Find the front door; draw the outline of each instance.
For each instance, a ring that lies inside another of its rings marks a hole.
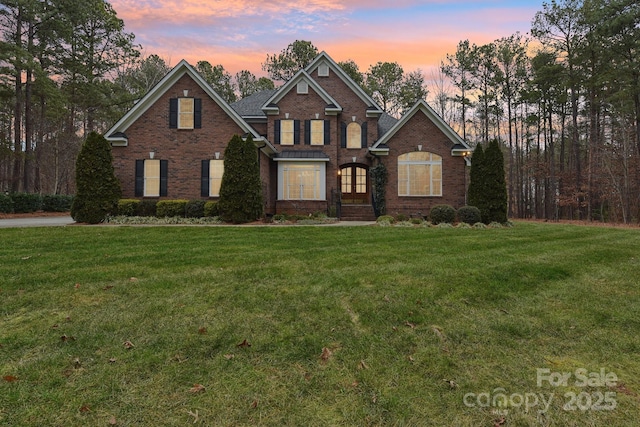
[[[367,204],[369,199],[368,196],[368,170],[360,165],[347,165],[342,167],[340,171],[342,200],[342,204]]]

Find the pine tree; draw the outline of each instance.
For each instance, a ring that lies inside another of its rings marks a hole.
[[[93,224],[102,222],[108,214],[115,213],[121,194],[120,184],[114,173],[113,162],[111,147],[107,140],[101,135],[91,131],[84,143],[76,161],[76,184],[77,192],[71,208],[71,215],[76,222],[85,222]]]
[[[220,191],[220,199],[218,205],[221,214],[221,218],[225,221],[236,223],[244,223],[254,221],[262,216],[263,210],[262,192],[257,151],[250,134],[245,141],[239,135],[234,135],[227,146],[224,153],[224,173],[222,179]]]
[[[483,216],[483,221],[487,223],[492,222],[496,222],[503,223],[507,222],[507,204],[508,200],[504,164],[504,158],[498,142],[495,138],[489,144],[484,154],[484,191],[487,213],[487,217]]]

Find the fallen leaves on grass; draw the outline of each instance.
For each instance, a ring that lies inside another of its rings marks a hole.
[[[250,347],[251,347],[251,345],[245,338],[241,343],[237,344],[237,347],[241,348]]]
[[[458,387],[458,384],[453,380],[443,379],[443,381],[447,383],[451,389],[454,389]]]
[[[406,321],[405,324],[405,326],[407,326],[411,328],[411,329],[415,329],[416,325],[413,323]]]
[[[126,349],[131,349],[136,346],[130,341],[128,340],[124,342],[123,345]]]
[[[329,348],[325,347],[323,347],[321,355],[321,360],[324,362],[328,361],[331,356],[332,356],[332,352]]]
[[[197,393],[202,392],[206,389],[205,388],[203,385],[195,383],[189,390],[190,393]]]
[[[132,277],[128,280],[131,282],[136,282],[139,280],[135,277]]]
[[[81,286],[81,284],[79,283],[75,283],[74,287],[75,289],[79,289]]]
[[[62,342],[74,341],[77,339],[73,336],[68,336],[65,334],[60,337],[60,338]]]
[[[225,354],[224,357],[226,360],[231,360],[235,358],[235,355],[233,354]]]
[[[258,400],[254,400],[251,405],[251,408],[255,408],[253,409],[257,408],[258,404]]]
[[[103,290],[109,290],[113,288],[114,286],[112,285],[108,285],[104,287]]]
[[[505,424],[506,423],[506,419],[503,417],[499,419],[494,421],[494,427],[499,427]]]
[[[83,413],[90,412],[91,410],[89,406],[87,405],[82,405],[84,406],[80,407],[79,411]]]
[[[369,369],[369,368],[365,361],[363,360],[361,360],[358,366],[359,369]]]
[[[109,425],[117,425],[117,421],[115,417],[116,416],[112,416],[109,420]]]
[[[202,335],[207,333],[207,331],[206,327],[201,327],[198,329],[198,333]]]
[[[7,376],[3,376],[3,380],[7,382],[14,382],[18,380],[18,378],[12,375],[5,375]]]
[[[118,360],[115,358],[110,358],[109,361],[109,363],[113,363],[112,364],[116,362]]]

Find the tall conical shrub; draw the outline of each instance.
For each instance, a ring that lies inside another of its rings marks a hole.
[[[487,218],[483,219],[485,223],[496,222],[503,223],[507,222],[507,201],[508,201],[503,154],[498,141],[494,139],[489,144],[484,154],[484,164],[486,204],[487,214]]]
[[[121,189],[120,184],[114,173],[112,152],[109,142],[101,135],[91,131],[83,145],[76,161],[76,194],[71,207],[71,215],[75,221],[94,224],[102,222],[108,214],[115,213],[117,209],[118,201],[121,197]]]
[[[220,199],[218,205],[221,217],[224,221],[236,223],[244,223],[253,221],[261,217],[263,213],[263,202],[257,149],[250,134],[244,141],[239,135],[234,135],[226,147],[224,154],[224,171],[220,191]]]

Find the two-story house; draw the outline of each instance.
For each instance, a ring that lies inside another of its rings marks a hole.
[[[121,181],[124,198],[217,199],[224,170],[224,149],[233,135],[252,135],[258,153],[266,214],[286,213],[339,212],[342,218],[375,219],[370,168],[381,163],[385,165],[389,177],[385,192],[387,214],[426,215],[433,205],[447,203],[457,208],[465,204],[466,170],[471,148],[422,100],[399,120],[390,116],[324,52],[277,90],[259,92],[229,106],[188,63],[182,61],[105,134],[112,145],[116,175]]]

